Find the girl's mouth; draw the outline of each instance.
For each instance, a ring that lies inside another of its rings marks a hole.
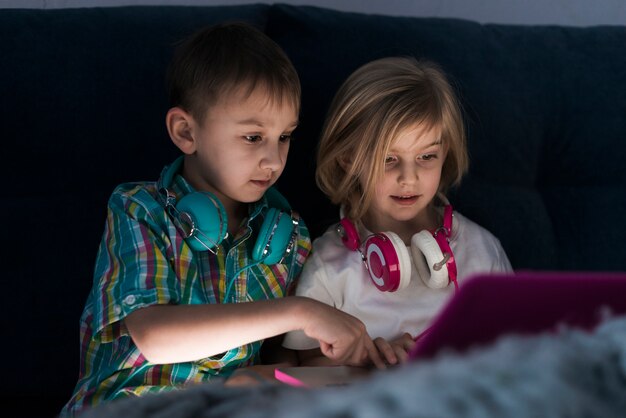
[[[417,195],[404,195],[402,196],[391,196],[392,200],[399,205],[408,206],[412,205],[417,201],[418,197]]]

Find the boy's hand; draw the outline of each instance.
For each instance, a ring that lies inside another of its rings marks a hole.
[[[404,333],[403,335],[391,341],[388,341],[380,337],[377,338],[373,341],[380,354],[388,364],[392,365],[406,363],[408,360],[409,353],[415,345],[415,340],[410,334]]]
[[[311,310],[303,330],[306,335],[319,341],[321,352],[327,357],[337,363],[356,366],[361,366],[371,362],[378,368],[382,370],[386,367],[375,344],[367,333],[365,325],[355,317],[323,303],[309,299],[311,306]]]

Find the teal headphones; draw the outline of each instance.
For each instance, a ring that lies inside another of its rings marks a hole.
[[[175,160],[172,164],[164,169],[158,184],[158,190],[166,210],[182,232],[186,243],[195,251],[210,251],[215,254],[215,249],[228,235],[227,227],[228,223],[225,209],[217,197],[213,193],[203,191],[190,193],[177,202],[175,196],[169,189],[176,174],[180,170],[183,160],[182,156]],[[273,186],[265,192],[269,207],[264,216],[264,220],[253,248],[252,257],[254,264],[275,264],[280,262],[291,253],[294,247],[298,232],[299,217],[297,213],[292,211],[287,201]]]

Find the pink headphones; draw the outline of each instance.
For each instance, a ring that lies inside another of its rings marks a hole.
[[[379,290],[392,292],[405,288],[410,281],[411,273],[411,259],[404,243],[397,234],[392,232],[376,233],[368,236],[363,245],[354,224],[348,218],[342,218],[337,229],[343,243],[350,250],[359,252],[374,284]],[[453,208],[448,203],[444,207],[443,225],[433,232],[424,230],[414,235],[411,240],[411,250],[413,262],[417,268],[419,274],[426,285],[431,288],[445,288],[451,281],[458,289],[456,264],[449,242],[452,230]]]

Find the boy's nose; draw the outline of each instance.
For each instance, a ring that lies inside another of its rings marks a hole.
[[[261,167],[264,169],[269,169],[273,171],[279,171],[283,166],[284,162],[279,147],[273,146],[268,146],[264,155],[261,161]]]

